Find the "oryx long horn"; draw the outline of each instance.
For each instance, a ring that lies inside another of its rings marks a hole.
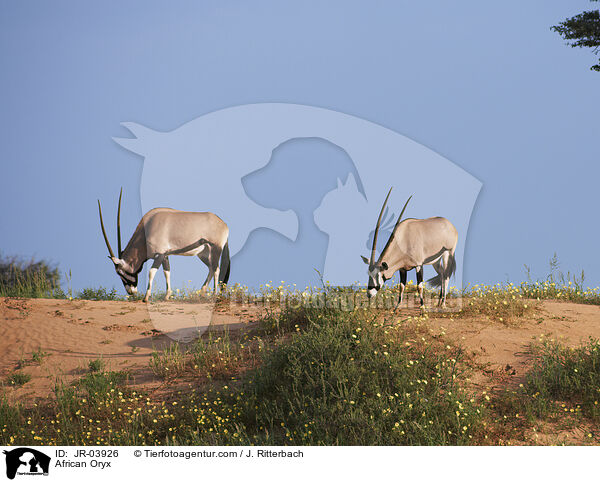
[[[391,187],[384,202],[379,215],[374,234],[373,242],[370,260],[370,264],[371,266],[374,262],[376,249],[378,234],[382,217],[387,203],[393,187]]]
[[[105,242],[107,246],[111,258],[115,257],[108,239],[103,222],[103,220],[100,202],[98,199],[99,216],[100,218],[101,227]]]
[[[412,197],[412,194],[407,200],[400,214],[392,232],[394,232],[396,228],[402,219],[402,217],[408,204]]]
[[[122,194],[122,186],[121,189],[119,199],[117,218],[117,226],[118,246],[118,250],[119,258],[121,258],[122,254],[121,236],[120,221],[121,204]]]
[[[389,239],[384,248],[384,252],[386,250],[389,245],[396,230],[396,229],[401,221],[406,208],[409,202],[412,197],[412,194],[407,200],[396,222]]]

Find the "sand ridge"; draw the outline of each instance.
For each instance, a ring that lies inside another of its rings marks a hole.
[[[133,375],[132,383],[140,385],[158,384],[147,366],[154,348],[159,350],[175,341],[155,327],[152,317],[159,304],[149,305],[139,302],[0,298],[0,378],[5,381],[6,377],[25,363],[23,371],[32,375],[32,380],[20,388],[9,387],[8,393],[11,398],[24,399],[32,397],[44,397],[50,394],[58,378],[67,383],[87,372],[87,366],[90,360],[102,358],[109,370],[129,370]],[[260,317],[261,308],[253,305],[233,305],[225,311],[217,307],[213,315],[211,329],[220,330],[226,328],[237,330]],[[159,325],[165,326],[165,316],[170,316],[175,320],[183,314],[194,310],[194,304],[174,301],[168,303],[168,311],[164,310]],[[47,354],[40,365],[32,362],[32,353],[40,351]]]
[[[0,298],[0,376],[3,380],[25,362],[24,371],[32,376],[32,380],[19,388],[5,386],[4,390],[11,399],[29,399],[49,396],[57,379],[69,382],[87,372],[87,363],[101,357],[109,370],[127,370],[133,375],[131,383],[148,388],[162,383],[149,371],[149,360],[154,349],[161,349],[175,341],[163,333],[172,318],[174,326],[186,316],[194,315],[200,307],[194,303],[172,301],[148,305],[140,302]],[[488,388],[500,379],[519,382],[531,364],[529,345],[544,338],[558,340],[570,346],[575,346],[586,342],[589,337],[600,338],[600,306],[551,301],[543,301],[533,315],[508,325],[488,320],[482,317],[432,317],[425,322],[433,334],[442,334],[460,345],[475,358],[483,369],[473,375],[474,385]],[[216,329],[238,330],[250,325],[266,313],[263,306],[233,303],[215,308],[211,326]],[[32,354],[39,350],[48,354],[41,364],[31,363]],[[153,320],[156,311],[161,313],[159,330]],[[403,310],[397,317],[415,314],[418,310]]]

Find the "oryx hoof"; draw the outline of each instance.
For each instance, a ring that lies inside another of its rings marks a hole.
[[[165,300],[169,300],[171,298],[172,294],[172,292],[170,291],[168,291],[165,297]]]

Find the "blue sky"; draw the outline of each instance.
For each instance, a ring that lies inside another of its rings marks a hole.
[[[111,138],[129,135],[119,122],[132,121],[167,132],[203,114],[235,105],[265,102],[297,103],[332,109],[377,123],[423,144],[472,174],[484,184],[471,219],[464,263],[464,280],[473,283],[524,279],[524,263],[532,267],[534,277],[547,275],[549,257],[558,252],[562,270],[586,271],[587,285],[600,285],[599,260],[594,254],[600,232],[597,216],[597,184],[600,177],[597,115],[600,98],[600,74],[589,69],[596,59],[589,51],[569,48],[549,26],[595,5],[587,1],[429,2],[279,2],[275,1],[171,2],[123,1],[109,6],[85,1],[14,2],[0,1],[0,114],[2,185],[0,192],[0,250],[5,254],[50,259],[64,271],[72,269],[74,286],[121,286],[108,259],[97,223],[96,198],[104,200],[107,213],[114,213],[119,186],[125,187],[122,223],[127,237],[141,216],[140,192],[141,158],[117,145]]]

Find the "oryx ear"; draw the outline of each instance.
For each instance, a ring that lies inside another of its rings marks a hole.
[[[388,265],[385,261],[381,263],[382,270],[388,270]]]
[[[364,263],[368,265],[369,264],[369,260],[365,257],[361,255],[361,257],[364,262]]]
[[[124,265],[125,262],[122,259],[114,257],[109,257],[115,265],[116,266],[120,266]]]

